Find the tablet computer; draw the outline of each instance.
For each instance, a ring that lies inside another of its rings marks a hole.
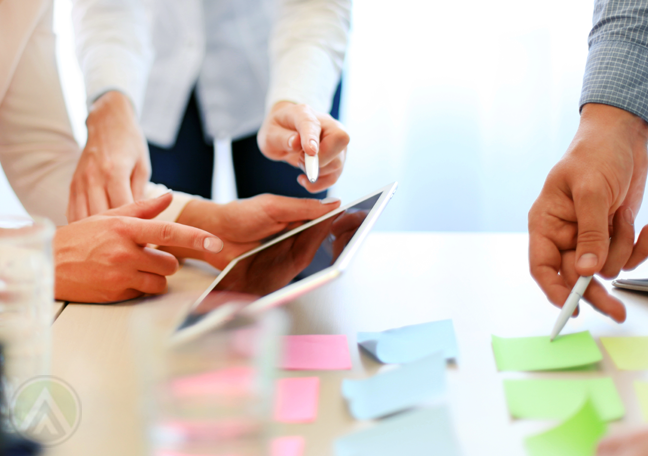
[[[392,183],[360,199],[285,233],[238,257],[230,262],[190,308],[171,336],[171,343],[180,343],[194,338],[219,326],[237,315],[250,315],[288,302],[338,277],[349,263],[396,190],[397,183]]]

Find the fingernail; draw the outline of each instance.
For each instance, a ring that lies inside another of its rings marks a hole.
[[[328,198],[320,199],[319,202],[324,205],[325,205],[334,203],[342,201],[338,198],[334,197],[326,197]]]
[[[289,138],[288,143],[288,148],[292,150],[294,147],[294,143],[297,137],[297,135],[293,135]]]
[[[631,225],[634,225],[634,214],[631,208],[629,208],[629,207],[625,209],[623,216],[625,221]]]
[[[204,241],[204,249],[210,251],[210,252],[219,253],[223,248],[223,243],[220,239],[216,238],[206,238]]]
[[[596,266],[598,262],[598,256],[592,253],[586,253],[581,256],[578,260],[577,265],[580,268],[591,268]]]
[[[165,191],[156,198],[161,198],[165,196],[166,195],[170,194],[173,191],[170,189],[168,189]]]
[[[316,153],[318,153],[318,149],[319,149],[317,141],[316,141],[313,139],[310,140],[311,149]]]

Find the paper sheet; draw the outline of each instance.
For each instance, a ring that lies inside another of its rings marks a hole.
[[[648,422],[648,382],[642,381],[636,381],[634,384],[636,393],[638,398],[644,421]]]
[[[432,455],[457,456],[461,454],[457,439],[452,424],[452,420],[445,406],[440,406],[429,409],[422,409],[413,411],[383,420],[371,428],[341,437],[335,441],[335,456],[428,456]]]
[[[500,371],[536,371],[565,369],[588,365],[598,362],[602,359],[601,353],[589,331],[559,336],[551,343],[549,336],[516,338],[502,338],[492,335],[492,344],[497,366]]]
[[[457,342],[452,320],[442,320],[391,329],[381,332],[360,332],[357,336],[359,345],[382,363],[406,363],[418,360],[437,352],[441,351],[446,359],[455,359],[458,354]]]
[[[283,341],[284,345],[282,360],[279,367],[286,370],[349,370],[352,366],[346,335],[291,335],[284,337]]]
[[[274,416],[275,421],[286,423],[299,423],[314,422],[317,416],[319,389],[319,377],[297,377],[295,378],[286,378],[278,379],[276,385]]]
[[[421,360],[406,364],[385,372],[363,380],[351,380],[345,379],[342,384],[342,394],[348,400],[350,413],[355,419],[362,420],[373,419],[414,407],[442,395],[445,391],[445,359],[440,351]]]
[[[614,362],[617,368],[621,370],[648,370],[648,337],[601,337],[600,340]]]
[[[504,386],[506,398],[510,413],[514,418],[529,419],[551,419],[564,420],[575,414],[585,401],[589,397],[599,416],[605,421],[617,420],[623,417],[625,410],[621,399],[611,378],[597,378],[593,379],[528,379],[504,380]]]
[[[300,436],[288,436],[284,437],[279,437],[272,440],[270,456],[302,456],[305,448],[305,439]]]
[[[588,398],[574,415],[559,425],[545,432],[526,438],[525,443],[529,456],[594,456],[598,442],[605,433],[607,427],[605,423],[598,415],[591,401]]]

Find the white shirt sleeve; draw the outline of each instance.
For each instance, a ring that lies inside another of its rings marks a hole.
[[[339,81],[348,42],[351,16],[351,0],[281,0],[270,41],[270,82],[266,105],[268,111],[277,101],[289,101],[308,104],[318,112],[329,112],[335,89]]]
[[[76,38],[77,56],[85,79],[87,102],[89,106],[100,96],[110,90],[117,90],[128,96],[133,104],[138,115],[141,114],[148,75],[153,58],[153,53],[150,37],[150,23],[143,0],[73,0],[72,16]]]

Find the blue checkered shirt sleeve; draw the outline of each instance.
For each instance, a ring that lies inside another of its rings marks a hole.
[[[596,0],[594,9],[593,28],[589,36],[589,51],[580,102],[580,107],[587,103],[602,103],[620,108],[639,116],[648,122],[648,0]]]

